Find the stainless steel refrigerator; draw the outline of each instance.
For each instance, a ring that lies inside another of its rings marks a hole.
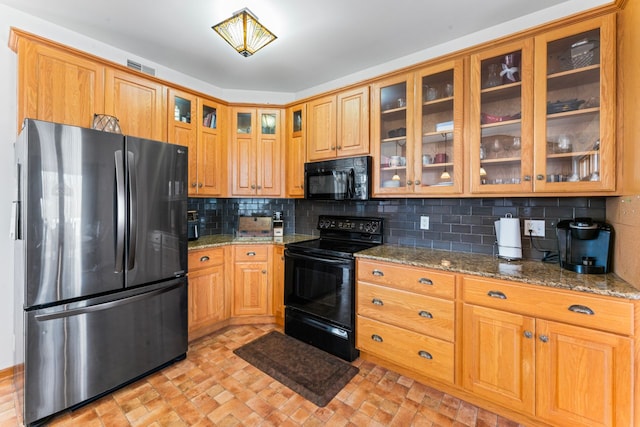
[[[187,349],[187,147],[41,121],[26,120],[15,147],[18,182],[14,211],[16,326],[16,364],[21,372],[15,380],[25,424],[37,423],[60,411],[86,402],[185,356]]]

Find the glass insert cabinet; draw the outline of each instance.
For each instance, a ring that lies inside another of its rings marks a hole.
[[[462,157],[463,87],[463,60],[454,60],[426,67],[414,73],[384,80],[373,85],[373,104],[372,151],[374,159],[374,194],[428,194],[461,193],[463,186]]]
[[[615,139],[615,17],[609,16],[583,22],[517,42],[503,45],[472,55],[470,63],[471,107],[470,115],[471,193],[555,192],[609,191],[614,189],[615,181],[614,143]]]

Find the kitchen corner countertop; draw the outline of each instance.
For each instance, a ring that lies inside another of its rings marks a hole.
[[[356,253],[357,258],[390,262],[445,271],[513,281],[529,284],[577,291],[635,300],[640,300],[640,290],[623,280],[613,273],[603,275],[593,274],[579,274],[563,269],[556,263],[544,263],[540,261],[521,260],[508,262],[489,255],[453,252],[437,250],[386,245],[382,245]]]
[[[297,234],[291,235],[285,235],[281,241],[276,241],[272,236],[268,237],[238,237],[231,235],[220,234],[222,235],[212,235],[202,236],[197,240],[189,241],[188,246],[188,250],[193,250],[202,249],[233,244],[270,244],[283,245],[290,243],[318,238],[310,235],[301,235]]]

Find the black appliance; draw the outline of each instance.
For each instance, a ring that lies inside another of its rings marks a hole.
[[[383,243],[383,218],[378,218],[319,215],[317,227],[320,231],[320,238],[311,240],[287,244],[285,251],[285,288],[284,292],[285,316],[285,333],[346,360],[353,361],[359,356],[359,352],[355,347],[355,260],[354,253]]]
[[[371,192],[371,166],[372,162],[370,155],[317,162],[305,163],[305,198],[317,200],[368,200]]]
[[[610,272],[610,262],[613,234],[613,227],[607,223],[595,221],[590,218],[576,218],[572,220],[563,220],[558,222],[556,230],[558,245],[560,265],[564,268],[578,273],[595,274],[602,274]]]
[[[187,218],[188,236],[188,240],[192,241],[193,240],[197,240],[199,237],[199,215],[197,211],[189,210],[191,211],[187,211]]]
[[[15,147],[17,190],[14,204],[15,290],[15,361],[20,370],[14,379],[25,425],[38,424],[55,413],[87,402],[185,356],[187,351],[187,230],[188,152],[186,147],[85,128],[27,119]]]

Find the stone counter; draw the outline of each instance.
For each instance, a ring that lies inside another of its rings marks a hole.
[[[277,241],[272,237],[236,237],[232,235],[214,235],[202,236],[197,240],[188,242],[188,249],[193,250],[236,244],[273,244],[280,245],[317,238],[310,235],[303,235],[295,234],[293,235],[287,235],[283,237],[282,241]]]
[[[381,245],[355,254],[357,258],[391,262],[452,272],[513,281],[529,284],[592,293],[602,295],[636,300],[640,300],[640,290],[611,273],[603,275],[591,274],[579,274],[563,269],[556,263],[544,263],[540,261],[532,261],[524,260],[508,262],[488,255],[442,251],[436,250],[385,245]]]

